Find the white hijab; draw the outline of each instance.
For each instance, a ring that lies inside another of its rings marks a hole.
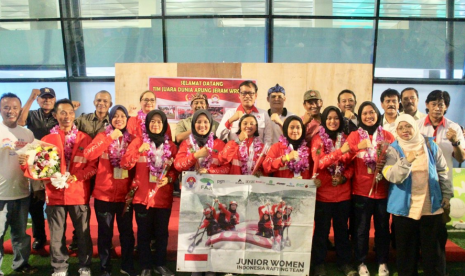
[[[403,150],[408,152],[413,150],[417,151],[421,150],[424,145],[425,141],[419,130],[417,123],[413,117],[411,115],[407,114],[403,114],[398,116],[395,122],[395,131],[394,135],[400,146]],[[397,128],[400,123],[401,122],[406,122],[412,126],[413,128],[413,137],[409,140],[405,140],[400,137],[397,133]]]

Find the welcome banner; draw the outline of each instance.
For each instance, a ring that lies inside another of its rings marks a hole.
[[[149,77],[149,89],[157,94],[157,102],[158,108],[164,111],[170,123],[174,123],[191,116],[193,113],[190,107],[191,100],[194,95],[198,93],[206,94],[209,101],[209,110],[212,114],[215,121],[221,121],[223,115],[229,108],[236,108],[240,104],[239,97],[239,85],[245,80],[239,79],[224,79],[202,78],[171,78]]]
[[[310,259],[312,240],[316,189],[312,180],[291,179],[237,175],[200,175],[195,172],[183,172],[182,192],[181,196],[177,259],[177,271],[210,271],[246,274],[287,275],[308,275],[310,267]]]

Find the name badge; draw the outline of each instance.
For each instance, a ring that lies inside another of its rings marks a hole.
[[[120,168],[114,168],[113,178],[116,179],[124,179],[128,178],[128,171]]]
[[[156,183],[158,182],[158,178],[157,176],[153,176],[149,171],[149,182]]]

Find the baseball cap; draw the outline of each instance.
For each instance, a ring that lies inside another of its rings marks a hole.
[[[194,95],[191,100],[191,106],[192,104],[195,100],[201,99],[205,100],[207,106],[209,106],[208,101],[208,97],[204,94],[198,93]]]
[[[315,90],[309,90],[305,92],[304,97],[304,101],[311,100],[320,100],[322,99],[319,91]]]
[[[42,97],[47,95],[51,96],[55,98],[56,97],[55,92],[52,88],[44,87],[46,88],[41,88],[40,91],[39,97]]]
[[[268,97],[271,93],[278,92],[283,93],[285,96],[285,91],[284,87],[283,87],[278,84],[276,84],[276,86],[271,87],[268,91]]]

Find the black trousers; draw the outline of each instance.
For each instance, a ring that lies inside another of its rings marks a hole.
[[[121,268],[126,271],[134,271],[134,264],[133,257],[135,240],[133,230],[133,212],[132,208],[122,216],[123,211],[125,204],[124,202],[107,202],[95,199],[94,204],[95,211],[98,224],[98,251],[99,253],[101,270],[111,272],[112,267],[111,262],[111,251],[114,223],[116,217],[116,219],[121,247]]]
[[[399,276],[405,276],[418,275],[416,260],[418,260],[418,246],[421,250],[423,271],[425,276],[444,276],[444,268],[440,245],[439,234],[443,226],[442,219],[442,214],[438,215],[422,216],[419,221],[407,217],[399,216],[393,216],[397,249],[397,267]]]
[[[151,269],[153,265],[158,266],[162,266],[166,265],[166,259],[168,240],[169,235],[168,226],[171,213],[171,209],[163,208],[151,208],[147,209],[145,205],[139,204],[134,204],[134,208],[138,230],[137,234],[139,257],[140,265],[142,269]],[[150,247],[152,236],[155,237],[155,251],[153,257]]]
[[[326,202],[316,201],[315,212],[315,226],[313,238],[312,254],[313,264],[318,265],[323,264],[327,253],[327,241],[329,234],[332,220],[334,232],[335,243],[337,259],[337,264],[341,266],[349,263],[351,258],[351,246],[348,233],[348,222],[351,206],[350,200],[339,202]]]
[[[44,242],[46,241],[45,222],[44,210],[44,206],[45,202],[37,198],[34,198],[34,193],[31,193],[30,198],[29,212],[31,217],[32,222],[33,238],[36,239],[41,240]]]
[[[369,234],[371,223],[371,219],[373,216],[375,231],[375,242],[377,262],[378,264],[387,263],[389,255],[390,236],[389,229],[389,219],[390,215],[387,211],[387,199],[375,199],[357,195],[353,195],[354,220],[355,242],[355,249],[354,247],[356,261],[359,263],[365,263],[368,252],[369,242]]]

